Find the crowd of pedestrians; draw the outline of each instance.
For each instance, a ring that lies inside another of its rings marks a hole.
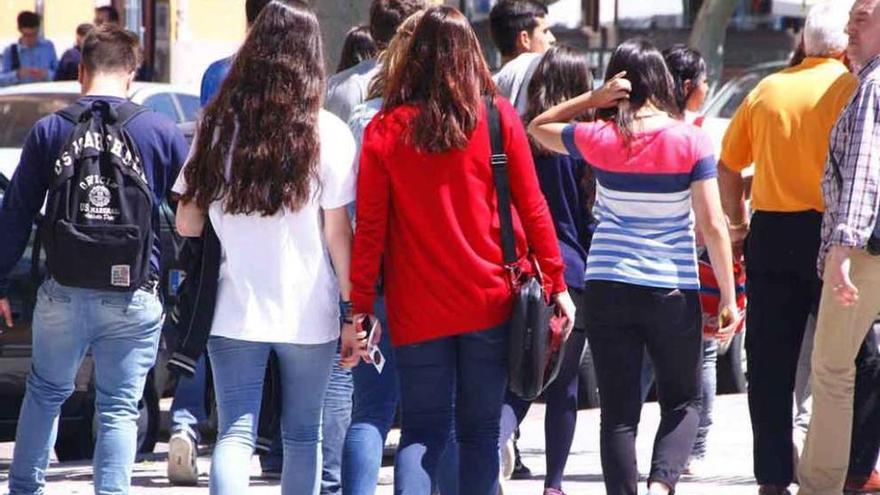
[[[42,19],[39,14],[29,11],[20,12],[16,20],[20,38],[3,50],[0,68],[0,87],[22,84],[53,81],[77,81],[83,40],[93,27],[108,23],[121,26],[121,19],[118,11],[109,5],[95,8],[93,23],[83,23],[78,25],[75,31],[75,44],[63,52],[59,61],[54,43],[40,36]],[[151,70],[139,60],[136,81],[147,81],[151,80]],[[141,52],[139,48],[138,54],[140,59]]]
[[[247,494],[252,454],[260,449],[263,477],[279,478],[282,494],[373,494],[376,489],[386,438],[398,411],[401,431],[394,469],[395,493],[402,495],[497,495],[510,475],[511,441],[531,402],[507,389],[513,291],[502,238],[509,233],[522,270],[536,272],[563,325],[559,372],[545,390],[546,495],[561,495],[577,419],[578,369],[583,352],[592,352],[601,400],[600,451],[605,490],[612,495],[639,494],[636,437],[645,393],[653,380],[662,414],[646,483],[649,495],[673,494],[682,474],[698,471],[708,455],[718,344],[732,338],[743,317],[734,267],[744,261],[747,280],[746,342],[755,475],[760,495],[783,495],[797,482],[803,495],[867,493],[880,488],[875,466],[880,448],[880,359],[871,327],[880,309],[880,0],[820,3],[806,17],[799,58],[755,87],[733,117],[718,157],[699,114],[708,91],[706,63],[697,51],[677,44],[662,51],[644,38],[625,41],[612,54],[601,87],[595,89],[588,58],[556,41],[547,23],[547,7],[534,0],[500,0],[489,16],[490,31],[504,65],[492,75],[473,29],[461,11],[426,0],[372,0],[369,23],[349,30],[336,74],[328,78],[318,18],[305,0],[246,0],[247,36],[236,55],[211,63],[201,82],[202,111],[191,147],[174,123],[125,100],[139,67],[139,43],[105,7],[77,30],[77,42],[57,63],[53,45],[38,36],[40,17],[26,12],[17,18],[22,39],[4,52],[3,84],[76,77],[85,96],[32,128],[0,210],[0,319],[13,326],[5,279],[25,248],[40,209],[49,276],[39,289],[33,323],[33,358],[9,476],[10,495],[43,493],[59,412],[87,350],[95,361],[98,430],[93,468],[96,494],[128,494],[135,453],[137,403],[156,356],[163,314],[159,288],[159,206],[168,199],[176,208],[176,232],[187,238],[189,274],[176,313],[180,343],[170,363],[180,374],[173,404],[168,474],[172,484],[196,484],[209,385],[217,402],[217,436],[208,477],[212,495]],[[698,260],[709,265],[718,303],[707,327]],[[803,452],[796,446],[794,403],[808,428]],[[512,233],[503,226],[500,189],[510,194]],[[755,176],[749,197],[741,171],[754,163]]]

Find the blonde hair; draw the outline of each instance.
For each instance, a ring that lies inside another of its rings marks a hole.
[[[401,59],[407,52],[414,32],[425,11],[421,10],[411,15],[401,23],[392,39],[389,42],[385,50],[382,51],[378,57],[380,68],[378,72],[369,85],[367,100],[381,97],[386,83],[393,68],[399,63]]]

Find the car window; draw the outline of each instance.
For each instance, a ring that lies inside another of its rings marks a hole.
[[[177,108],[170,94],[166,93],[158,93],[149,97],[144,100],[143,105],[158,113],[168,117],[171,121],[176,123],[180,121]]]
[[[732,87],[728,99],[720,109],[718,113],[718,117],[728,119],[732,118],[736,111],[747,96],[763,78],[763,74],[750,74],[738,80],[736,85]]]
[[[191,122],[197,120],[201,107],[200,100],[197,96],[181,93],[177,93],[175,94],[183,114],[183,122]]]
[[[48,94],[25,94],[0,96],[0,147],[15,148],[21,148],[29,131],[38,120],[67,106],[77,100],[78,94]]]
[[[780,62],[756,67],[725,84],[711,100],[707,105],[704,113],[707,117],[714,118],[731,119],[741,104],[752,90],[756,87],[761,80],[785,67],[785,63]]]

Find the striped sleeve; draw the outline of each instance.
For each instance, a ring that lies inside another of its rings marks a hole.
[[[706,180],[717,178],[717,160],[714,151],[714,147],[710,138],[706,132],[700,128],[693,127],[694,133],[694,166],[691,172],[691,182]]]
[[[590,156],[596,148],[599,137],[599,123],[591,122],[589,123],[573,123],[566,126],[563,130],[561,138],[568,154],[572,157],[590,162]]]

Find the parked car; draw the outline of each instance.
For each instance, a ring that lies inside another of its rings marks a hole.
[[[37,289],[44,275],[36,242],[36,224],[25,253],[11,274],[9,298],[16,326],[0,333],[0,441],[12,441],[14,437],[31,358],[31,324]],[[0,90],[0,199],[0,203],[18,162],[21,148],[28,132],[37,120],[70,104],[79,97],[79,85],[75,83],[46,83],[19,86]],[[62,462],[92,457],[96,430],[94,366],[91,356],[87,355],[77,374],[74,394],[63,404],[55,450],[57,456]],[[168,117],[178,124],[191,140],[193,127],[189,122],[196,118],[200,106],[196,91],[164,84],[134,83],[130,99]],[[159,434],[159,398],[168,387],[169,377],[164,365],[168,357],[160,350],[159,360],[149,375],[143,396],[139,403],[140,413],[138,421],[138,451],[142,453],[152,452]],[[167,204],[162,204],[160,235],[164,253],[174,252],[173,212]],[[163,259],[162,281],[168,280],[167,273],[173,257],[165,255]],[[166,291],[168,285],[163,283],[162,290]]]

